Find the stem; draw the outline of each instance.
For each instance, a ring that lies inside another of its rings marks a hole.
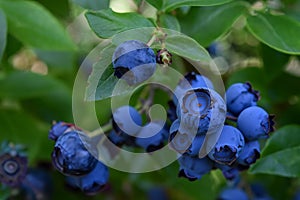
[[[108,123],[103,126],[96,129],[88,134],[90,137],[95,137],[99,135],[104,134],[106,132],[111,130],[112,128],[112,122],[111,119]]]
[[[155,88],[152,86],[150,86],[150,89],[148,98],[145,100],[141,99],[143,107],[142,105],[142,107],[139,111],[140,114],[143,113],[148,110],[153,103],[153,101],[155,93],[154,90],[155,92]]]
[[[156,40],[156,35],[154,32],[152,36],[150,39],[147,43],[148,46],[150,47]]]
[[[237,117],[227,115],[226,118],[227,119],[232,121],[237,122]]]

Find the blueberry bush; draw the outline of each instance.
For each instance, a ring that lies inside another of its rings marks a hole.
[[[163,199],[245,200],[266,199],[300,199],[300,57],[300,0],[294,0],[67,0],[0,0],[0,199],[48,200],[53,199]]]

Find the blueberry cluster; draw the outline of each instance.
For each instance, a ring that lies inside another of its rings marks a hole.
[[[199,179],[203,175],[207,173],[212,169],[219,168],[227,179],[231,180],[238,179],[239,175],[239,171],[246,169],[260,157],[260,148],[259,139],[263,139],[268,137],[269,133],[273,131],[273,116],[269,115],[265,110],[256,104],[259,99],[259,95],[257,91],[253,90],[249,83],[237,83],[230,86],[226,92],[226,104],[222,99],[219,94],[214,91],[212,82],[203,75],[194,73],[190,73],[185,76],[185,79],[180,82],[175,90],[175,94],[168,113],[169,118],[172,122],[170,129],[170,146],[180,154],[179,163],[180,167],[179,176],[185,177],[191,180]],[[225,124],[217,115],[225,112],[225,103],[227,107],[226,119]],[[215,142],[207,156],[200,153],[206,148],[212,145],[211,141]],[[215,130],[223,128],[218,136]],[[228,120],[234,121],[229,124],[227,124]],[[209,140],[217,136],[216,140]]]
[[[142,118],[140,113],[134,108],[128,105],[117,108],[113,113],[113,118],[112,122],[113,126],[113,130],[108,134],[108,138],[115,144],[120,147],[124,145],[141,148],[148,152],[156,151],[157,150],[164,146],[164,144],[167,140],[169,135],[168,130],[164,122],[158,121],[154,121],[146,124],[143,127],[142,122]]]
[[[55,145],[52,154],[52,161],[53,165],[56,169],[68,177],[66,179],[69,185],[75,189],[79,188],[80,189],[87,194],[93,194],[101,190],[106,184],[108,180],[109,174],[107,167],[99,161],[94,157],[97,153],[91,145],[92,144],[89,137],[82,131],[78,128],[71,124],[63,122],[54,123],[49,132],[49,138],[55,141]]]
[[[14,144],[5,140],[1,145],[0,152],[0,181],[2,185],[2,189],[4,188],[9,189],[13,189],[14,191],[9,198],[16,199],[34,199],[47,200],[51,199],[52,193],[52,180],[48,172],[42,168],[38,167],[32,168],[28,166],[28,159],[25,147],[20,144]]]

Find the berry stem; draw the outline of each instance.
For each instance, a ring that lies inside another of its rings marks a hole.
[[[154,32],[152,36],[150,39],[147,43],[148,46],[150,47],[156,40],[156,35]]]
[[[227,119],[232,121],[237,122],[237,117],[227,115],[226,118]]]
[[[106,132],[110,131],[112,128],[112,121],[110,120],[109,122],[101,127],[101,126],[88,134],[90,137],[95,137],[99,135],[104,134]]]

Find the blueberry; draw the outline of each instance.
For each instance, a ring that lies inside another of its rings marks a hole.
[[[0,155],[0,182],[3,184],[13,187],[19,186],[25,177],[26,176],[27,168],[28,160],[27,162],[27,157],[22,156],[18,155],[12,155],[8,153],[7,153]]]
[[[274,131],[273,124],[274,126],[273,118],[274,116],[268,114],[263,108],[256,106],[252,106],[242,111],[239,116],[237,122],[237,126],[239,130],[243,133],[244,137],[248,140],[254,140],[266,138],[268,137],[270,132]]]
[[[75,128],[75,125],[70,123],[62,122],[64,121],[60,121],[58,122],[54,122],[49,132],[49,136],[48,134],[49,139],[56,141],[59,136],[61,135],[67,130],[71,128]]]
[[[208,88],[213,89],[214,87],[212,83],[208,78],[203,75],[198,74],[194,72],[189,72],[191,73],[186,74],[182,80],[181,79],[178,85],[175,89],[174,91],[174,95],[173,100],[176,105],[178,104],[178,99],[180,99],[184,94],[187,90],[189,90],[197,88]]]
[[[140,83],[146,80],[151,77],[154,73],[156,69],[156,56],[153,50],[146,44],[140,41],[136,40],[130,40],[122,43],[117,47],[113,54],[112,59],[113,66],[114,70],[114,75],[118,78],[124,79],[129,85],[132,85]]]
[[[108,139],[113,143],[118,146],[121,146],[125,144],[126,142],[126,140],[130,139],[128,135],[124,134],[117,134],[115,130],[112,130],[108,135]]]
[[[142,123],[142,118],[138,111],[134,108],[126,105],[127,106],[124,106],[120,107],[113,112],[113,127],[116,132],[118,135],[122,134],[126,134],[134,136],[140,131]]]
[[[164,145],[164,143],[168,137],[168,132],[163,125],[163,123],[156,122],[152,122],[142,127],[142,128],[137,135],[136,142],[137,145],[141,147],[147,152],[151,152],[159,149],[163,147]],[[149,136],[151,137],[146,137]]]
[[[248,166],[256,162],[256,161],[260,156],[260,147],[259,142],[255,140],[256,141],[250,141],[245,143],[245,145],[242,150],[237,160],[238,163],[243,165]]]
[[[236,128],[232,126],[226,125],[225,125],[219,137],[217,142],[212,150],[208,154],[210,158],[218,163],[222,164],[226,164],[230,165],[231,164],[236,160],[245,144],[244,138],[241,132]]]
[[[160,187],[154,187],[150,189],[147,193],[147,200],[169,200],[168,194],[166,190],[164,189],[166,188]]]
[[[17,144],[10,143],[7,141],[5,141],[1,143],[0,156],[0,182],[5,185],[12,187],[18,187],[24,179],[26,175],[28,166],[28,161],[24,146]]]
[[[250,185],[252,193],[254,197],[253,200],[272,200],[272,198],[267,192],[265,188],[264,188],[262,184],[258,183],[255,183]]]
[[[228,111],[237,116],[241,111],[248,107],[252,106],[257,105],[257,101],[259,100],[260,96],[259,97],[259,92],[254,90],[253,89],[250,83],[235,83],[228,88],[226,92],[226,96],[227,106]]]
[[[106,184],[107,184],[109,176],[109,172],[107,167],[102,163],[99,160],[91,172],[85,175],[81,176],[70,176],[66,177],[67,184],[74,188],[78,188],[82,190],[85,193],[91,195],[95,194],[103,189]]]
[[[52,153],[52,162],[55,168],[62,173],[67,175],[80,176],[89,173],[96,165],[97,161],[89,151],[87,150],[86,146],[89,147],[88,149],[91,149],[90,142],[87,137],[82,132],[76,131],[72,131],[65,133],[58,138],[55,144],[54,149]]]
[[[218,200],[247,200],[249,199],[246,193],[242,190],[238,188],[227,188],[222,191],[221,192],[218,198]]]
[[[240,180],[239,168],[235,166],[231,166],[223,164],[215,163],[215,166],[221,170],[223,174],[223,175],[227,180],[234,181],[232,182],[238,183]]]
[[[22,181],[21,192],[26,198],[24,199],[39,199],[48,200],[52,199],[53,187],[53,181],[50,174],[45,170],[37,168],[31,168],[33,169],[29,169],[27,174],[23,182]]]
[[[180,102],[177,107],[177,113],[178,117],[182,124],[190,129],[194,128],[198,129],[196,134],[205,134],[209,131],[210,133],[214,133],[222,127],[224,123],[226,114],[226,106],[224,101],[220,95],[216,92],[214,90],[210,90],[206,88],[197,88],[192,90],[188,90],[179,101]]]
[[[204,175],[208,173],[212,169],[213,165],[212,161],[209,158],[205,157],[202,158],[194,157],[191,156],[186,154],[183,154],[178,160],[180,166],[180,170],[178,176],[180,177],[184,177],[192,181],[199,179]]]

